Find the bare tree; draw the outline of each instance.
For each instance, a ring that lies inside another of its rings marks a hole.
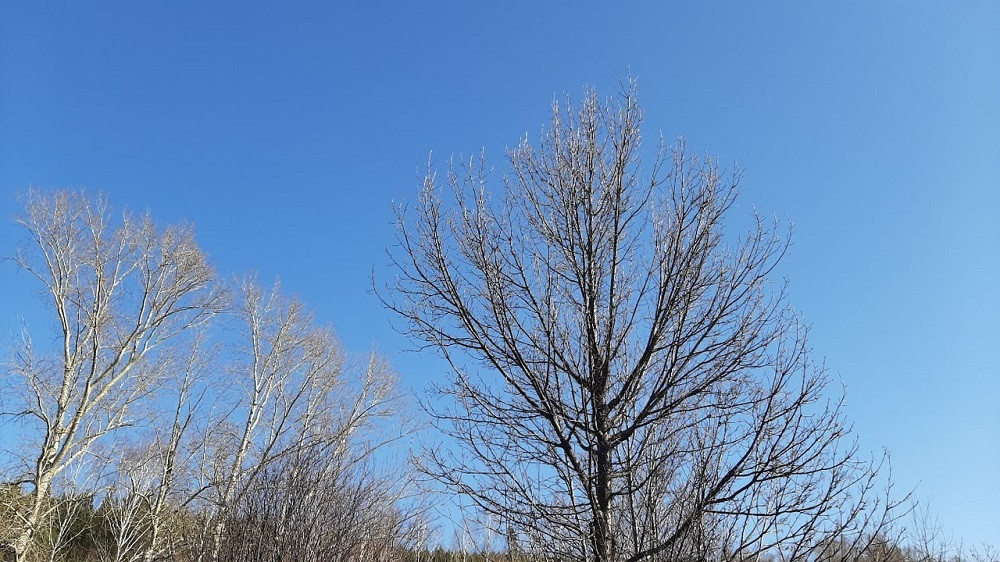
[[[134,423],[135,407],[155,389],[165,373],[155,357],[163,345],[208,320],[223,307],[223,296],[214,282],[214,272],[195,243],[192,229],[183,225],[158,229],[148,216],[125,215],[116,224],[103,198],[92,198],[81,192],[61,191],[50,193],[30,191],[24,201],[25,213],[17,219],[31,241],[13,260],[40,282],[55,317],[57,346],[36,346],[27,334],[18,350],[7,383],[13,394],[5,399],[6,413],[16,417],[24,430],[17,444],[23,473],[15,481],[30,486],[30,503],[12,547],[21,555],[30,547],[32,537],[46,516],[46,499],[54,478],[87,454],[98,439]]]
[[[311,316],[298,300],[285,298],[277,285],[265,292],[253,279],[242,284],[239,314],[243,331],[239,351],[243,358],[232,370],[230,388],[238,392],[240,400],[220,428],[228,427],[231,432],[230,440],[222,445],[225,451],[214,486],[217,513],[211,533],[210,560],[218,559],[232,510],[243,502],[259,477],[274,464],[287,458],[308,455],[339,462],[345,459],[354,433],[387,413],[386,406],[395,381],[387,365],[375,356],[355,379],[345,375],[346,355],[330,330],[315,325]],[[298,464],[283,465],[296,468]]]
[[[133,480],[123,487],[110,489],[99,510],[102,528],[106,534],[96,545],[99,558],[103,562],[138,562],[143,560],[144,552],[148,551],[149,536],[152,526],[156,519],[151,512],[150,498],[143,483]]]
[[[202,467],[195,460],[207,445],[214,403],[207,399],[210,382],[207,375],[214,367],[215,349],[207,345],[205,333],[199,331],[185,348],[182,356],[165,357],[161,360],[170,361],[172,376],[160,396],[162,403],[173,406],[162,412],[153,410],[151,427],[152,435],[148,443],[135,454],[122,458],[118,464],[118,473],[122,483],[118,488],[127,491],[126,498],[117,500],[123,504],[138,498],[136,506],[145,509],[147,517],[131,519],[141,531],[141,559],[146,562],[162,559],[170,555],[170,525],[180,513],[203,495],[209,488],[192,473]],[[204,427],[197,428],[196,418],[200,418]]]
[[[432,450],[425,469],[456,491],[469,496],[521,545],[557,558],[604,561],[742,559],[767,554],[791,561],[819,555],[828,536],[873,537],[890,519],[895,502],[880,494],[877,463],[858,455],[823,367],[809,358],[805,326],[785,305],[784,287],[766,282],[788,247],[776,226],[759,219],[739,242],[729,247],[723,240],[723,221],[735,200],[739,175],[723,176],[715,162],[660,145],[650,166],[640,166],[642,114],[631,82],[618,98],[603,102],[591,91],[579,106],[554,104],[551,123],[536,147],[526,139],[509,152],[503,196],[491,195],[485,158],[449,167],[443,189],[430,165],[416,206],[400,210],[398,251],[389,253],[399,275],[382,300],[405,320],[409,335],[444,355],[455,374],[429,407],[439,426],[459,447]]]

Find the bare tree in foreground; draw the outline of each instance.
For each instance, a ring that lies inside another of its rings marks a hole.
[[[84,458],[98,439],[132,424],[136,406],[154,390],[164,373],[155,358],[161,346],[211,318],[223,305],[221,293],[215,288],[213,271],[195,242],[190,227],[157,228],[148,216],[134,217],[127,214],[116,224],[103,199],[93,199],[80,192],[63,191],[47,194],[31,190],[26,199],[24,215],[17,220],[30,236],[31,244],[15,257],[17,265],[40,281],[55,317],[57,346],[36,346],[27,336],[21,346],[7,384],[13,392],[4,402],[27,430],[19,444],[23,471],[18,481],[31,486],[30,504],[12,548],[23,555],[46,516],[47,499],[53,480],[68,467]]]
[[[451,384],[438,388],[451,406],[431,406],[439,427],[458,442],[459,450],[432,450],[426,470],[497,518],[499,530],[521,546],[559,558],[606,561],[744,559],[763,554],[790,561],[823,558],[831,536],[864,546],[890,521],[896,503],[879,492],[879,464],[858,455],[823,367],[809,359],[805,328],[785,304],[782,286],[769,287],[766,280],[788,247],[772,226],[759,219],[746,236],[730,247],[723,242],[723,220],[735,201],[738,176],[723,177],[713,160],[690,157],[682,147],[658,150],[651,165],[640,166],[641,112],[631,83],[619,98],[605,103],[590,92],[579,107],[554,105],[552,121],[536,146],[526,140],[509,152],[504,196],[490,197],[484,160],[449,168],[443,189],[432,169],[428,172],[416,207],[400,215],[399,250],[392,256],[400,277],[383,300],[406,321],[410,335],[441,352],[455,370]]]

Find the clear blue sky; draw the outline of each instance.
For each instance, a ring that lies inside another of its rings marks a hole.
[[[463,2],[335,3],[24,2],[0,4],[0,239],[7,254],[19,235],[8,219],[16,213],[15,194],[29,186],[103,189],[117,206],[150,211],[161,223],[184,219],[196,223],[201,243],[225,275],[256,269],[264,279],[279,276],[357,351],[375,346],[392,357],[406,385],[419,389],[443,368],[435,359],[408,354],[368,286],[371,271],[388,278],[383,248],[393,240],[391,203],[414,195],[429,150],[440,163],[452,152],[473,153],[483,147],[500,166],[504,147],[540,130],[554,94],[579,94],[585,83],[611,94],[617,73],[631,67],[647,112],[647,137],[687,135],[689,146],[745,169],[740,214],[753,207],[795,223],[794,248],[781,269],[791,282],[790,301],[813,325],[812,347],[849,389],[849,412],[866,449],[890,449],[900,487],[916,486],[957,536],[1000,543],[1000,62],[1000,3],[837,2],[697,4],[578,2]],[[35,306],[8,265],[0,274],[0,327],[5,338],[17,327],[13,316]]]

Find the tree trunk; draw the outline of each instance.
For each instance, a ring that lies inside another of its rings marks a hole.
[[[594,515],[594,536],[593,540],[594,552],[596,562],[611,562],[613,556],[611,522],[611,492],[610,488],[611,476],[611,452],[607,439],[607,422],[608,414],[606,404],[597,407],[597,425],[599,429],[597,437],[596,463],[596,482],[595,489],[596,511]]]
[[[32,495],[32,501],[31,510],[26,519],[24,528],[15,540],[13,545],[13,560],[17,561],[23,559],[28,551],[35,532],[41,521],[44,507],[45,499],[48,495],[51,484],[51,477],[46,476],[39,479],[35,486],[35,490]]]

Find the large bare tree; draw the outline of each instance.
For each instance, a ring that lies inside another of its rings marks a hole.
[[[739,174],[724,175],[713,160],[688,156],[683,145],[647,150],[652,160],[642,164],[641,113],[631,81],[616,98],[604,102],[590,91],[579,105],[554,103],[551,122],[536,145],[526,139],[510,151],[502,191],[489,188],[485,157],[449,167],[443,183],[430,165],[416,206],[400,209],[398,248],[390,254],[399,276],[381,297],[403,319],[410,336],[444,354],[454,374],[429,405],[438,425],[456,444],[431,451],[425,468],[455,491],[470,496],[517,548],[583,560],[612,561],[749,558],[763,553],[792,561],[823,556],[831,535],[862,543],[876,535],[891,518],[894,503],[880,492],[879,463],[858,454],[823,366],[810,359],[805,327],[785,303],[783,284],[767,281],[788,247],[777,226],[759,218],[742,238],[726,244],[723,221],[735,202]]]
[[[136,422],[137,405],[150,396],[164,376],[164,366],[155,359],[165,345],[209,320],[224,306],[223,295],[215,283],[213,270],[196,244],[192,229],[183,225],[158,229],[148,216],[123,215],[116,221],[103,198],[75,191],[29,192],[24,201],[24,214],[17,219],[30,240],[13,260],[39,282],[55,321],[55,346],[47,334],[37,346],[27,333],[6,376],[8,393],[4,398],[5,412],[16,417],[22,429],[10,453],[19,459],[21,471],[15,482],[30,485],[30,500],[12,547],[22,556],[46,516],[47,497],[54,479],[88,454],[99,439]]]

